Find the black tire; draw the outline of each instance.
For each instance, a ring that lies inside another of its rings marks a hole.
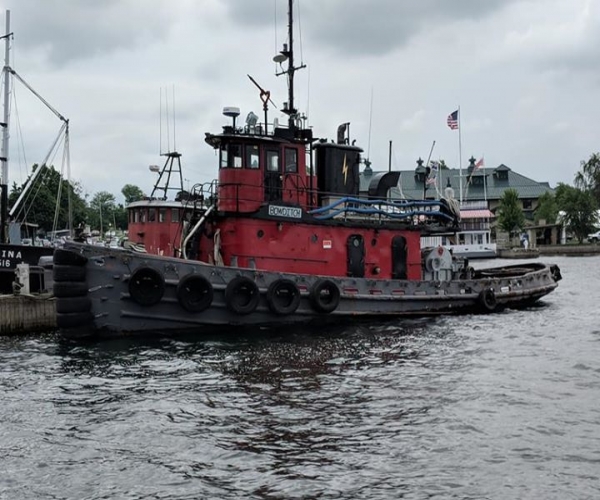
[[[55,282],[76,281],[85,281],[86,277],[86,268],[81,266],[69,265],[54,264],[52,271],[53,275],[53,279]]]
[[[94,317],[91,312],[76,312],[74,313],[57,313],[57,326],[60,328],[70,328],[82,326],[92,323]]]
[[[340,291],[337,285],[333,281],[326,279],[319,280],[315,283],[310,292],[310,300],[313,307],[316,311],[324,313],[331,313],[338,307],[340,300]]]
[[[240,315],[245,315],[249,314],[255,310],[259,304],[260,296],[258,287],[254,281],[247,277],[239,276],[229,282],[225,291],[225,300],[227,308],[233,312]]]
[[[86,282],[74,281],[76,282],[53,282],[53,292],[54,296],[58,298],[77,297],[81,297],[87,295],[88,291],[88,286]]]
[[[82,297],[75,297],[57,298],[55,304],[57,313],[65,313],[88,312],[91,310],[91,301],[89,297],[86,296]]]
[[[194,274],[190,274],[181,279],[177,287],[176,295],[180,304],[187,312],[198,313],[204,311],[212,304],[214,293],[213,288],[208,279],[200,275]]]
[[[54,250],[53,257],[53,264],[66,265],[84,266],[87,262],[88,259],[84,256],[73,251],[59,248]]]
[[[141,267],[134,271],[129,280],[128,290],[131,298],[140,305],[146,307],[152,306],[160,302],[164,294],[165,288],[165,283],[164,278],[160,272],[155,269],[148,267]]]
[[[496,310],[497,306],[497,301],[495,293],[493,288],[486,288],[480,292],[478,297],[478,301],[484,311],[488,312],[492,312]]]
[[[294,313],[299,306],[301,297],[299,288],[297,286],[294,282],[288,279],[281,279],[271,283],[267,291],[266,297],[270,310],[274,313],[280,315],[288,315]]]

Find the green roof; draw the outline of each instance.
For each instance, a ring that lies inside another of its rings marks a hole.
[[[462,170],[463,193],[463,201],[499,200],[506,189],[515,189],[518,193],[520,199],[537,199],[546,192],[553,192],[548,183],[535,181],[510,169],[507,165],[502,164],[495,168],[487,168],[483,167],[475,170],[471,167]],[[424,166],[411,170],[401,171],[399,183],[402,193],[395,189],[394,195],[408,199],[423,199],[424,183]],[[454,197],[458,199],[460,195],[460,169],[441,169],[438,173],[438,189],[443,194],[445,189],[449,184],[454,190]],[[370,181],[377,172],[366,168],[360,175],[360,191],[366,193],[368,190]],[[437,197],[434,185],[427,185],[426,194],[428,198]]]

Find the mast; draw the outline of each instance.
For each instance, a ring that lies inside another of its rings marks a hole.
[[[1,168],[0,201],[0,242],[7,242],[7,232],[8,186],[8,166],[9,144],[9,104],[10,82],[10,25],[10,10],[6,10],[6,34],[0,38],[4,38],[5,44],[5,60],[3,70],[3,120],[0,125],[2,128],[2,143],[0,155]]]
[[[282,112],[288,115],[288,125],[290,129],[295,128],[295,121],[297,113],[294,104],[294,74],[296,70],[304,68],[306,66],[303,64],[298,67],[294,67],[293,38],[293,0],[288,0],[288,44],[284,44],[283,49],[280,53],[281,55],[276,55],[274,59],[277,62],[281,62],[287,59],[287,70],[275,74],[277,76],[288,74],[288,102],[284,104]]]

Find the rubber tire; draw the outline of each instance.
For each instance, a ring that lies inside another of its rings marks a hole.
[[[478,297],[478,301],[482,308],[487,312],[494,312],[496,309],[498,304],[497,303],[496,296],[493,288],[486,288],[480,292]]]
[[[84,256],[73,251],[60,248],[54,250],[53,257],[53,263],[61,265],[70,265],[83,266],[87,263],[88,259]]]
[[[274,313],[280,315],[288,315],[293,313],[298,309],[301,298],[300,290],[294,282],[288,279],[282,279],[272,282],[267,291],[266,296],[269,308]],[[279,295],[283,292],[284,295]]]
[[[55,303],[56,313],[61,313],[89,312],[91,309],[91,301],[89,297],[86,296],[82,297],[77,297],[57,298]]]
[[[327,279],[323,279],[317,281],[311,289],[310,294],[310,300],[313,307],[316,311],[324,313],[331,313],[338,307],[340,300],[340,291],[337,285],[332,281]],[[323,292],[329,292],[329,297],[328,299],[323,296]]]
[[[94,317],[91,312],[77,312],[73,313],[57,313],[56,317],[57,321],[57,326],[60,328],[72,328],[81,326],[86,325],[92,323]]]
[[[259,303],[260,295],[258,287],[254,281],[247,277],[242,276],[238,276],[231,280],[228,284],[225,291],[225,300],[227,308],[233,312],[240,315],[246,315],[252,313],[257,307]],[[240,299],[242,296],[242,302]]]
[[[52,269],[53,279],[56,282],[75,281],[86,281],[86,268],[84,267],[72,265],[66,265],[54,264]]]
[[[164,278],[159,271],[150,267],[140,267],[134,271],[129,280],[128,289],[131,299],[141,306],[148,307],[158,304],[162,299],[165,289],[165,283]]]
[[[88,286],[86,282],[82,282],[78,281],[74,282],[63,282],[53,282],[53,293],[55,297],[60,298],[75,297],[79,297],[86,296],[88,292]]]
[[[178,284],[176,293],[180,305],[187,311],[193,313],[199,313],[209,308],[212,303],[214,295],[214,290],[209,280],[203,276],[196,274],[191,274],[182,278]]]

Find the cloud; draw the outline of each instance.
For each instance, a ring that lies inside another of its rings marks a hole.
[[[74,61],[120,50],[131,50],[144,44],[148,44],[164,38],[167,34],[169,25],[177,11],[167,2],[159,0],[144,0],[143,4],[135,0],[105,0],[97,1],[63,0],[6,0],[6,8],[19,15],[13,17],[13,30],[17,35],[21,46],[26,50],[42,50],[46,58],[51,65],[59,67]]]

